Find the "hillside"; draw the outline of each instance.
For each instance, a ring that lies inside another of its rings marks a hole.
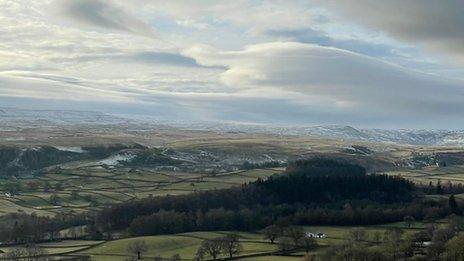
[[[14,131],[18,128],[80,128],[84,126],[90,126],[94,132],[119,132],[125,135],[133,133],[135,129],[142,133],[147,130],[167,128],[175,132],[185,132],[205,131],[226,134],[259,134],[293,136],[298,136],[339,140],[369,142],[387,143],[428,146],[455,146],[460,147],[464,146],[464,130],[406,130],[402,129],[396,130],[356,128],[351,126],[333,125],[309,126],[305,127],[289,126],[281,126],[233,123],[223,122],[196,122],[160,120],[155,116],[134,116],[128,115],[118,116],[92,111],[33,110],[14,108],[0,108],[0,131]]]

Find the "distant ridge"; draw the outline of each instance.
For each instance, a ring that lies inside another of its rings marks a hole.
[[[32,127],[36,126],[41,127],[50,126],[73,125],[80,125],[84,124],[97,125],[128,124],[130,124],[136,121],[99,112],[91,111],[58,110],[38,110],[14,108],[0,107],[0,126],[21,127]]]
[[[59,126],[86,125],[137,125],[140,127],[168,126],[180,128],[188,130],[198,130],[235,133],[263,133],[279,135],[297,135],[321,138],[361,141],[379,142],[403,144],[435,146],[464,146],[464,130],[393,130],[356,128],[351,126],[341,125],[326,125],[303,127],[286,127],[258,124],[238,123],[216,122],[193,122],[169,120],[159,120],[149,117],[139,117],[136,119],[128,115],[119,116],[93,111],[55,110],[37,110],[0,107],[0,127],[36,127]]]
[[[182,124],[172,124],[177,127],[181,127],[186,129],[205,130],[212,130],[222,132],[266,133],[282,135],[298,135],[322,138],[347,140],[391,143],[417,145],[438,146],[464,146],[464,130],[411,130],[403,129],[397,130],[371,129],[355,128],[351,126],[339,125],[326,125],[303,127],[280,127],[265,125],[241,124],[219,123],[194,123],[190,124],[186,123]]]

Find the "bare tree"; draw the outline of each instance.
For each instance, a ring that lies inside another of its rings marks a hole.
[[[10,249],[6,254],[5,256],[7,259],[16,260],[27,255],[27,254],[24,248],[20,247],[17,247]]]
[[[372,240],[377,244],[379,244],[381,241],[381,232],[379,231],[375,231],[372,237]]]
[[[366,236],[366,232],[364,228],[354,228],[350,230],[349,235],[349,236],[353,241],[358,242],[364,241]]]
[[[275,239],[276,239],[282,235],[282,228],[276,225],[270,225],[263,230],[263,233],[266,239],[268,239],[272,242],[270,243],[274,243]]]
[[[387,243],[387,247],[394,260],[396,260],[398,256],[400,248],[401,238],[402,240],[403,231],[399,229],[395,228],[390,229],[386,230],[384,234],[386,243]]]
[[[289,237],[281,237],[277,239],[278,241],[278,248],[281,253],[286,254],[292,250],[295,249],[295,245],[293,239]]]
[[[24,251],[27,257],[32,260],[39,260],[44,259],[46,258],[47,252],[46,250],[34,244],[28,244],[27,246],[26,244]]]
[[[296,245],[298,244],[298,240],[304,236],[305,234],[304,230],[300,227],[296,226],[290,226],[284,229],[284,233],[285,237],[288,237],[292,239],[295,246]]]
[[[457,235],[448,241],[445,245],[445,251],[444,255],[447,261],[448,260],[464,260],[464,248],[462,247],[464,244],[464,236],[462,235]]]
[[[239,241],[239,238],[237,234],[233,233],[234,234],[229,234],[224,237],[221,239],[222,247],[223,252],[228,255],[231,259],[233,256],[233,255],[237,255],[241,252],[242,248],[242,246]]]
[[[142,254],[146,252],[147,250],[147,246],[145,240],[138,239],[133,241],[127,246],[127,250],[131,253],[137,255],[137,259],[141,259]]]
[[[405,224],[406,224],[408,228],[412,228],[410,227],[414,224],[415,220],[414,217],[410,216],[405,216],[403,220]]]
[[[215,238],[213,239],[208,239],[203,241],[197,252],[196,257],[199,260],[203,259],[206,254],[214,259],[212,260],[216,260],[222,251],[222,238]]]
[[[312,250],[313,250],[317,247],[317,243],[315,239],[311,237],[305,236],[304,236],[300,238],[298,242],[298,246],[304,248],[306,253],[307,253]]]
[[[422,247],[426,241],[430,240],[432,239],[428,236],[427,232],[423,231],[419,231],[413,235],[415,242],[416,242]]]
[[[54,205],[57,205],[59,203],[59,199],[58,195],[54,193],[54,194],[51,195],[49,199],[50,203]]]

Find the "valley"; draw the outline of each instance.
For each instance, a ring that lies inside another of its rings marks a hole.
[[[252,225],[248,228],[220,225],[216,227],[202,226],[169,232],[159,232],[155,226],[146,236],[132,221],[129,227],[118,227],[98,220],[104,213],[126,207],[152,201],[195,197],[210,193],[221,193],[228,190],[232,193],[286,174],[289,170],[289,165],[299,161],[308,162],[326,159],[362,166],[369,175],[385,175],[392,178],[401,177],[413,182],[426,195],[412,206],[393,200],[383,207],[399,214],[387,214],[384,220],[366,222],[350,221],[346,203],[334,202],[327,205],[294,206],[289,202],[288,213],[303,211],[307,216],[276,217],[274,221],[283,226],[295,223],[302,232],[324,232],[328,237],[316,240],[317,246],[309,252],[309,256],[319,259],[335,248],[351,243],[353,231],[362,230],[365,237],[360,245],[373,250],[389,242],[376,239],[379,234],[385,235],[396,229],[401,232],[403,240],[431,226],[446,227],[453,222],[443,205],[452,193],[460,206],[464,199],[464,150],[459,143],[448,145],[412,144],[416,142],[395,142],[345,136],[339,132],[353,129],[330,127],[332,135],[324,135],[292,133],[285,135],[274,132],[245,128],[205,129],[133,122],[96,114],[54,113],[46,112],[46,116],[52,119],[46,123],[33,120],[37,114],[23,120],[22,124],[5,120],[8,125],[0,130],[0,224],[45,223],[45,230],[34,246],[38,252],[46,253],[48,260],[126,260],[134,256],[128,247],[135,242],[144,242],[147,248],[143,259],[168,260],[192,260],[204,242],[232,234],[237,235],[241,250],[234,260],[300,260],[308,255],[301,247],[284,250],[281,242],[269,242],[263,229],[270,221],[261,217],[254,217],[265,225]],[[4,233],[0,250],[8,254],[27,248],[28,232],[24,230],[24,236]],[[229,207],[240,209],[240,220],[245,219],[247,211],[261,213],[251,205],[244,209],[226,204],[222,208],[202,211],[206,215],[230,215]],[[350,200],[357,216],[366,211],[361,202]],[[412,226],[402,221],[405,213],[414,213],[415,219]],[[178,217],[178,213],[153,211],[153,215]],[[372,216],[383,208],[372,202]],[[284,215],[272,206],[268,211]],[[318,221],[317,215],[329,215]],[[419,205],[424,212],[416,212]],[[427,249],[417,248],[422,254]],[[2,230],[10,231],[7,224]],[[21,225],[15,225],[14,229],[21,229]]]

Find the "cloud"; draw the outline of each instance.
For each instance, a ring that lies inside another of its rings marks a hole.
[[[58,5],[60,5],[63,14],[73,20],[79,23],[85,24],[107,29],[128,32],[134,34],[156,38],[156,32],[151,26],[125,11],[124,9],[114,4],[110,1],[96,0],[68,0],[66,1],[59,1]]]
[[[413,44],[418,44],[429,50],[439,54],[458,55],[462,61],[464,58],[464,22],[464,17],[461,12],[464,8],[464,2],[461,0],[449,0],[445,1],[427,0],[390,0],[386,1],[370,0],[346,0],[342,1],[326,0],[322,1],[316,0],[323,6],[329,10],[348,19],[350,22],[354,22],[374,30],[380,30],[392,37]]]
[[[406,114],[411,115],[452,115],[457,116],[464,110],[464,83],[460,81],[452,81],[410,70],[374,59],[370,57],[339,49],[308,44],[289,42],[275,42],[262,44],[251,45],[240,51],[220,51],[203,46],[198,46],[184,52],[194,58],[201,64],[205,65],[224,66],[228,68],[221,76],[221,81],[230,86],[246,88],[268,88],[269,92],[276,88],[295,92],[314,97],[321,97],[334,100],[333,106],[352,111],[359,111],[366,110],[378,115],[392,113],[396,115]]]
[[[132,102],[134,98],[126,93],[115,90],[94,86],[92,84],[81,79],[67,77],[54,75],[45,75],[33,73],[24,73],[18,72],[16,73],[4,73],[0,74],[0,96],[6,97],[29,98],[34,98],[58,100],[93,101],[97,101],[103,99],[109,99],[120,102]]]
[[[325,46],[334,47],[374,57],[394,57],[398,56],[395,47],[386,44],[367,42],[362,40],[352,39],[336,39],[331,37],[326,33],[322,31],[309,28],[303,28],[305,29],[283,30],[269,30],[265,32],[266,35],[277,38],[280,40],[300,42],[303,43],[310,43]]]
[[[142,52],[127,56],[127,59],[136,62],[151,64],[160,64],[176,66],[185,67],[202,67],[195,61],[197,60],[176,53],[162,52]]]
[[[25,1],[5,0],[0,2],[0,104],[27,106],[28,102],[43,107],[102,110],[108,112],[145,114],[180,120],[222,120],[290,124],[348,124],[395,127],[461,127],[464,123],[460,113],[464,111],[462,82],[444,79],[440,75],[455,75],[462,78],[462,68],[444,66],[430,57],[407,44],[422,46],[428,50],[460,56],[462,32],[454,32],[449,21],[442,17],[449,7],[440,7],[430,0],[422,0],[425,6],[410,10],[418,1],[378,1],[358,0],[367,5],[363,7],[355,1],[289,1],[279,0],[265,1],[243,0],[232,1],[144,0],[69,0]],[[449,14],[452,23],[460,23],[454,12]],[[389,14],[398,14],[398,20],[390,21]],[[439,32],[436,22],[439,17],[443,32]],[[417,72],[412,69],[438,73],[434,75]],[[456,48],[452,48],[452,37],[458,39]],[[456,1],[449,1],[453,8],[459,9]],[[186,51],[180,53],[171,43]],[[391,3],[403,6],[398,11]],[[56,8],[61,12],[58,17],[54,17]],[[433,19],[422,19],[429,13]],[[156,38],[158,32],[166,41]],[[405,65],[399,67],[384,61]],[[140,34],[151,38],[134,37]],[[147,21],[157,26],[156,31]],[[209,46],[196,44],[206,42]]]

